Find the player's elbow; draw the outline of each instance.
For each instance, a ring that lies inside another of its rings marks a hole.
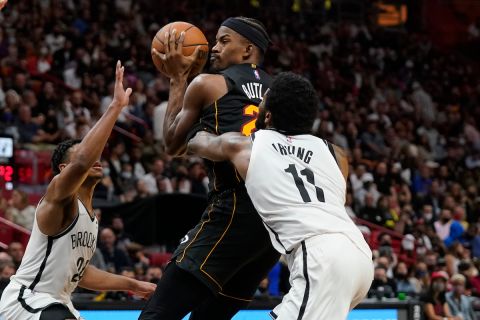
[[[183,155],[185,152],[187,147],[185,146],[187,145],[166,145],[165,148],[165,153],[170,156],[174,157],[178,157]]]

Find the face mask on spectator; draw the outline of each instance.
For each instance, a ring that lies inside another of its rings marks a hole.
[[[427,273],[427,271],[419,270],[420,271],[416,271],[416,276],[417,278],[421,278],[425,277],[425,276]]]
[[[109,176],[110,174],[110,168],[103,168],[102,172],[103,170],[103,175],[105,176]]]
[[[429,214],[425,214],[425,219],[426,221],[430,221],[432,219],[433,215],[432,213],[427,213]]]
[[[122,176],[124,179],[128,179],[132,178],[132,173],[130,172],[122,172]]]

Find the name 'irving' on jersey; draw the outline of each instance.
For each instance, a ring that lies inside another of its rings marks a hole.
[[[242,88],[245,93],[249,99],[258,99],[263,100],[263,96],[264,92],[263,91],[263,87],[262,83],[254,82],[249,82],[245,84],[242,84]]]
[[[293,155],[295,156],[307,164],[309,164],[311,159],[313,155],[313,151],[307,149],[303,147],[297,147],[294,145],[284,145],[280,143],[271,143],[272,147],[278,152],[282,155]],[[287,139],[292,139],[289,137],[287,137]]]

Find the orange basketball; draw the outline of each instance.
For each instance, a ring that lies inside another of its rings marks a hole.
[[[166,32],[176,30],[176,40],[178,40],[182,31],[186,32],[183,44],[183,49],[182,51],[184,56],[188,56],[193,54],[197,46],[201,46],[197,60],[192,67],[189,76],[191,78],[199,74],[203,69],[207,61],[209,48],[207,39],[200,29],[192,24],[186,22],[177,21],[168,24],[161,28],[156,34],[152,42],[152,48],[154,48],[161,53],[165,53],[164,47],[165,35]],[[152,59],[155,66],[161,73],[165,74],[163,62],[159,57],[152,53]]]

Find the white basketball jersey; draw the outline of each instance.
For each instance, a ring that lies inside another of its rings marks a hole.
[[[345,210],[346,182],[337,163],[331,146],[326,141],[311,135],[305,135],[287,136],[273,130],[260,130],[252,136],[253,143],[250,161],[245,182],[248,193],[255,207],[261,216],[269,232],[274,247],[281,253],[288,253],[295,248],[304,240],[313,236],[328,233],[342,233],[352,240],[362,251],[371,257],[371,252],[362,234],[350,218]]]
[[[98,231],[98,222],[96,217],[92,218],[85,207],[79,199],[78,202],[78,214],[70,226],[63,232],[55,236],[49,236],[45,235],[40,231],[37,223],[36,214],[32,232],[23,258],[20,266],[17,272],[11,279],[31,290],[49,294],[54,298],[59,300],[67,304],[69,303],[71,294],[78,284],[95,251],[96,247]]]

